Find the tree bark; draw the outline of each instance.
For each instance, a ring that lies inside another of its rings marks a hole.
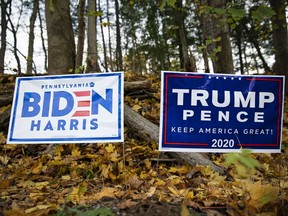
[[[115,5],[116,23],[116,63],[117,69],[118,71],[122,71],[123,69],[122,55],[121,42],[120,24],[120,20],[119,15],[120,11],[119,8],[119,4],[118,0],[115,0]]]
[[[130,92],[141,90],[148,89],[152,88],[151,87],[151,82],[149,80],[145,80],[143,81],[139,81],[129,82],[125,82],[124,85],[124,89],[125,93]]]
[[[0,74],[3,74],[4,72],[5,63],[4,65],[5,58],[6,46],[7,24],[8,24],[6,16],[7,15],[7,11],[8,5],[12,4],[11,3],[11,0],[10,0],[6,2],[5,0],[1,0],[1,39],[0,56]]]
[[[275,14],[272,18],[273,40],[275,51],[275,71],[277,74],[284,75],[286,76],[285,83],[285,95],[288,95],[288,66],[287,62],[288,56],[288,42],[287,29],[286,14],[285,9],[286,11],[286,4],[285,0],[269,0],[271,6],[275,12]]]
[[[17,43],[18,43],[17,37],[17,33],[19,25],[19,21],[16,26],[13,23],[11,19],[12,9],[12,1],[10,5],[9,3],[9,13],[7,17],[11,27],[10,31],[12,32],[14,41],[13,42],[13,51],[15,58],[15,59],[17,63],[17,71],[20,76],[22,72],[20,60],[18,53]],[[19,17],[18,21],[20,20],[23,10],[22,11],[22,7],[19,14]]]
[[[85,31],[85,19],[84,15],[85,9],[85,0],[80,0],[78,4],[77,18],[78,20],[78,41],[77,46],[76,63],[76,69],[79,70],[80,70],[80,68],[83,64],[83,53],[84,49]]]
[[[107,6],[106,10],[106,14],[108,26],[108,43],[109,55],[109,59],[110,67],[111,71],[114,71],[113,62],[112,48],[111,39],[111,25],[110,21],[109,6],[109,0],[106,0],[106,4]]]
[[[47,66],[48,58],[47,51],[45,43],[43,27],[43,19],[41,13],[40,7],[38,7],[38,14],[39,20],[40,30],[40,34],[42,47],[44,54],[44,70],[47,71],[48,71],[48,64]]]
[[[184,9],[183,7],[182,0],[177,0],[176,3],[177,10],[177,14],[175,16],[178,28],[178,33],[180,40],[179,50],[180,58],[180,68],[185,71],[190,72],[195,72],[195,67],[192,66],[189,56],[189,51],[187,41],[187,35],[185,27],[185,22],[184,24],[185,18]]]
[[[107,73],[108,69],[107,55],[106,46],[104,34],[103,25],[103,17],[102,19],[103,14],[103,12],[101,16],[99,16],[100,22],[100,27],[102,39],[103,52],[104,56],[104,62],[105,70]],[[100,0],[98,0],[98,10],[101,11],[101,9]]]
[[[12,103],[13,97],[13,91],[10,92],[1,94],[0,95],[0,107],[6,106]]]
[[[153,140],[157,142],[158,144],[159,140],[159,127],[146,119],[131,109],[128,105],[124,105],[124,116],[125,124],[131,128],[136,130],[142,138],[149,142]],[[179,158],[185,162],[191,165],[195,165],[197,164],[205,166],[209,166],[211,167],[213,171],[223,174],[225,173],[224,169],[216,165],[210,160],[202,153],[185,153],[175,152],[171,154],[174,155],[172,156]]]
[[[0,114],[0,131],[5,131],[5,133],[8,129],[10,117],[11,112],[11,108],[8,108],[8,109],[4,111],[4,112]]]
[[[218,14],[214,15],[202,13],[201,24],[204,35],[205,41],[209,41],[207,44],[207,50],[213,63],[213,67],[214,73],[225,73],[229,74],[234,73],[233,65],[232,50],[230,36],[229,28],[226,16],[224,12],[222,16]],[[226,0],[216,0],[212,1],[204,0],[200,1],[201,6],[209,6],[213,8],[224,9],[226,8]]]
[[[58,1],[45,0],[45,9],[47,29],[48,41],[48,74],[62,74],[69,73],[70,70],[74,71],[75,67],[75,55],[76,57],[74,36],[72,25],[72,22],[70,14],[70,0],[56,0]]]
[[[96,9],[96,0],[88,0],[88,19],[87,38],[88,45],[87,50],[87,65],[86,72],[100,72],[100,68],[98,62],[97,40],[97,31],[96,27],[97,22]]]
[[[32,72],[33,66],[32,68],[33,61],[34,43],[34,37],[35,39],[34,33],[35,23],[37,16],[39,4],[39,0],[34,0],[33,5],[33,10],[30,18],[29,35],[28,51],[27,60],[27,66],[26,73],[28,74],[32,74]]]

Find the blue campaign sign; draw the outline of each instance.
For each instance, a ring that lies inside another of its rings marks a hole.
[[[8,134],[7,143],[28,143],[69,143],[102,142],[123,142],[123,89],[124,79],[123,72],[116,72],[114,73],[104,73],[69,75],[49,76],[31,77],[21,77],[16,79],[15,89]]]
[[[250,149],[254,152],[280,152],[281,148],[284,88],[284,76],[262,76],[211,74],[207,74],[175,72],[162,72],[162,80],[160,133],[159,150],[164,151],[201,152],[227,152],[238,151],[242,148]]]

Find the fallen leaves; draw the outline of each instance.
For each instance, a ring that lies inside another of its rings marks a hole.
[[[263,208],[262,207],[266,204],[274,201],[278,198],[279,194],[279,187],[267,184],[264,184],[260,181],[253,183],[247,185],[247,190],[249,191],[250,197],[250,199],[247,204],[257,209]]]
[[[152,141],[148,143],[137,138],[133,133],[126,129],[125,134],[124,153],[122,144],[115,144],[109,143],[84,146],[80,144],[56,145],[51,153],[38,154],[48,145],[0,145],[0,203],[5,203],[4,216],[25,215],[45,215],[58,210],[64,205],[92,205],[103,200],[115,199],[119,200],[117,207],[121,209],[128,209],[137,206],[140,201],[153,200],[178,204],[181,209],[181,215],[186,216],[190,207],[200,211],[204,211],[220,215],[216,207],[224,208],[228,215],[254,215],[261,213],[269,214],[279,208],[274,204],[283,200],[288,201],[287,152],[282,154],[256,154],[252,155],[246,151],[239,153],[223,155],[215,154],[209,156],[220,166],[226,166],[229,175],[220,175],[214,172],[207,166],[191,166],[174,161],[165,162],[150,159],[158,158],[157,143]],[[132,106],[134,110],[155,123],[159,122],[159,94],[155,93],[155,98],[140,100],[126,96],[125,101]],[[288,143],[288,130],[284,128],[283,133],[283,141]],[[154,82],[152,86],[159,89],[159,83]],[[3,139],[3,134],[0,134],[0,143]]]
[[[262,172],[255,171],[247,181],[234,170],[229,171],[233,179],[214,173],[209,167],[184,165],[177,163],[154,162],[150,158],[157,158],[157,153],[154,146],[131,139],[125,142],[125,157],[123,157],[123,146],[118,144],[99,144],[84,148],[79,145],[57,145],[53,150],[54,156],[44,154],[33,158],[23,155],[23,151],[18,151],[17,148],[27,148],[23,146],[19,146],[6,150],[6,155],[1,154],[2,158],[6,157],[10,158],[5,165],[3,161],[0,170],[0,198],[11,205],[7,207],[6,215],[18,214],[39,215],[58,209],[65,203],[76,205],[87,205],[105,199],[121,199],[118,205],[118,209],[127,209],[137,205],[140,200],[156,199],[162,202],[177,203],[182,203],[183,199],[187,201],[181,208],[184,216],[187,208],[192,205],[200,210],[204,211],[201,207],[209,208],[215,206],[230,206],[231,215],[239,211],[239,206],[247,210],[243,211],[253,214],[262,211],[269,205],[279,200],[280,191],[288,190],[287,182],[282,179],[280,183],[272,177],[277,173],[275,162],[279,156],[283,162],[288,159],[278,155],[260,156],[258,160],[263,160]],[[13,209],[11,203],[18,200],[20,209]],[[265,181],[255,181],[252,179],[264,179],[270,177]],[[240,155],[236,161],[243,156],[246,161],[247,155]],[[223,166],[224,159],[217,161]],[[282,169],[287,170],[287,166],[283,164]],[[16,157],[13,155],[15,151],[19,152]],[[235,164],[229,168],[234,169]],[[253,163],[248,166],[252,167]],[[253,156],[253,160],[257,159]]]

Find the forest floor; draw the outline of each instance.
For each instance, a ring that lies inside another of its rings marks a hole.
[[[167,216],[178,215],[184,216],[225,215],[238,216],[255,215],[264,216],[285,215],[288,211],[288,130],[286,126],[288,122],[287,103],[285,106],[283,136],[283,149],[281,154],[251,154],[246,151],[230,154],[212,154],[208,155],[213,162],[227,170],[226,175],[221,175],[205,166],[190,166],[165,154],[158,154],[158,143],[143,141],[135,132],[125,127],[125,143],[38,145],[33,144],[23,145],[6,144],[6,136],[5,132],[0,133],[0,216],[25,216],[51,215],[62,216],[70,215],[81,216],[97,215],[101,216],[124,215],[128,216],[133,215],[146,216],[163,215]],[[148,79],[152,82],[150,97],[140,98],[135,94],[125,95],[125,102],[134,110],[155,124],[159,124],[160,94],[160,78],[151,76],[143,77],[127,73],[125,79],[129,81]],[[11,106],[11,105],[0,108],[0,115]],[[4,91],[6,87],[1,87],[0,91]]]

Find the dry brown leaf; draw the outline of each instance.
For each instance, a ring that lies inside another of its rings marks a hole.
[[[93,196],[96,200],[99,200],[103,198],[103,197],[116,198],[115,194],[117,191],[117,189],[115,188],[110,187],[106,187],[104,188],[99,192]]]
[[[138,112],[141,108],[141,106],[137,104],[136,104],[131,108],[135,111]]]
[[[129,184],[132,189],[139,189],[140,185],[141,185],[145,182],[144,181],[140,179],[137,175],[133,175],[132,177],[129,177]]]
[[[53,204],[48,204],[50,205],[38,205],[34,207],[30,208],[26,210],[25,209],[25,213],[28,215],[26,216],[42,216],[47,215],[50,211],[55,210],[59,209],[58,208],[57,205]]]
[[[23,211],[25,210],[17,209],[13,209],[9,210],[4,210],[3,212],[4,216],[17,216],[15,215],[20,216],[26,216],[25,212]]]
[[[136,206],[138,203],[139,202],[132,201],[131,199],[127,199],[129,200],[126,200],[122,202],[117,205],[119,208],[119,209],[123,209],[121,210],[126,209]]]
[[[10,185],[10,181],[7,179],[0,179],[0,189],[5,189],[9,187]]]
[[[40,162],[36,163],[32,168],[32,173],[37,175],[38,174],[42,171],[42,163]]]
[[[147,197],[150,197],[154,195],[156,190],[156,187],[151,187],[146,194]]]

